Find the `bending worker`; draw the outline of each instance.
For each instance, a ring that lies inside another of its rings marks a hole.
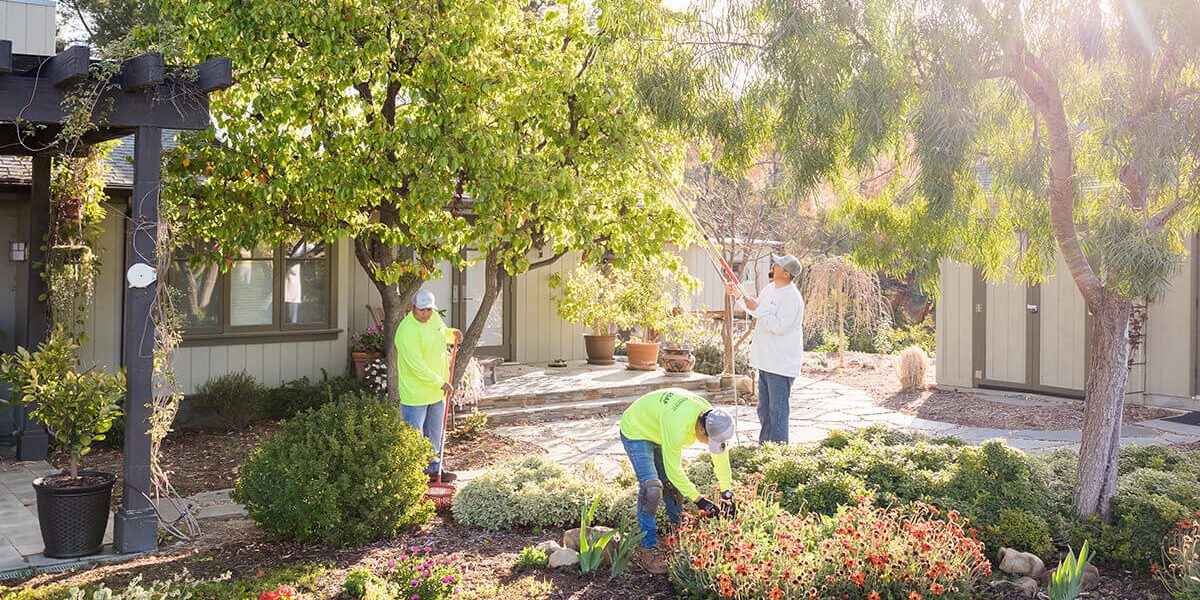
[[[645,534],[635,556],[642,568],[653,574],[666,573],[666,562],[658,551],[656,515],[660,500],[664,505],[672,525],[679,525],[683,498],[695,503],[705,515],[732,515],[736,512],[731,493],[731,470],[726,444],[734,436],[735,426],[733,418],[726,412],[714,408],[705,399],[689,391],[671,388],[652,392],[636,400],[624,413],[620,422],[621,440],[639,482],[637,517],[641,531]],[[682,466],[682,450],[698,441],[707,444],[722,495],[718,504],[704,498],[686,476]]]
[[[436,480],[440,467],[437,457],[441,450],[446,395],[454,392],[450,382],[449,361],[446,345],[451,342],[462,343],[462,333],[446,326],[437,311],[435,297],[431,292],[422,289],[415,294],[411,311],[401,322],[396,331],[394,343],[402,419],[432,442],[434,456],[426,470],[431,482]],[[448,483],[455,480],[455,473],[442,472],[442,481]]]

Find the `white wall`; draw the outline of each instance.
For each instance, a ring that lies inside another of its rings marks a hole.
[[[12,40],[13,44],[12,52],[22,54],[53,55],[55,51],[55,3],[51,0],[0,0],[0,39]]]

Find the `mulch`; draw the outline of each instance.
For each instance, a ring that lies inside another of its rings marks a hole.
[[[1052,430],[1079,429],[1083,421],[1083,401],[1068,399],[1051,399],[1027,394],[1013,393],[1010,397],[1019,402],[1008,402],[980,393],[939,388],[935,387],[936,360],[932,363],[926,377],[927,390],[901,391],[896,372],[897,356],[856,353],[847,353],[846,369],[838,369],[836,355],[822,356],[806,356],[804,371],[806,377],[829,380],[866,391],[874,400],[876,405],[926,419],[966,426],[1005,429]],[[1174,415],[1176,411],[1140,405],[1125,405],[1124,422],[1131,423]]]
[[[1107,570],[1100,565],[1101,575],[1098,589],[1087,597],[1109,600],[1166,600],[1172,597],[1162,585],[1162,584],[1148,574],[1141,574],[1118,570]],[[1030,600],[1019,589],[1007,584],[1001,584],[982,592],[979,597],[989,600]]]

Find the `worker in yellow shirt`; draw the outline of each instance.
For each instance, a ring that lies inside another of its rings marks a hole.
[[[653,392],[638,399],[624,413],[620,422],[621,440],[639,481],[639,490],[637,515],[640,528],[643,533],[642,546],[635,551],[635,558],[645,571],[655,574],[666,573],[666,562],[658,552],[656,514],[659,503],[663,503],[672,524],[678,526],[684,498],[694,503],[707,516],[733,516],[736,511],[731,492],[731,471],[726,443],[734,437],[735,421],[727,412],[714,408],[702,397],[686,390],[671,388]],[[682,450],[698,441],[705,443],[711,455],[715,474],[722,494],[717,504],[703,497],[687,477],[682,466]]]
[[[434,294],[426,290],[419,290],[414,298],[411,312],[403,319],[396,331],[394,345],[398,378],[398,389],[403,419],[432,442],[435,457],[429,464],[426,470],[432,481],[436,479],[440,466],[437,457],[441,450],[447,395],[453,391],[449,369],[448,342],[461,343],[462,333],[445,325],[437,310]],[[442,482],[453,482],[455,477],[454,473],[442,472]]]

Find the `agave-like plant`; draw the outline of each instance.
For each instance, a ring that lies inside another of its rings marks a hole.
[[[1079,596],[1084,575],[1092,557],[1087,541],[1085,541],[1078,556],[1074,554],[1073,549],[1069,549],[1067,555],[1063,561],[1053,573],[1047,591],[1052,600],[1076,600]]]

